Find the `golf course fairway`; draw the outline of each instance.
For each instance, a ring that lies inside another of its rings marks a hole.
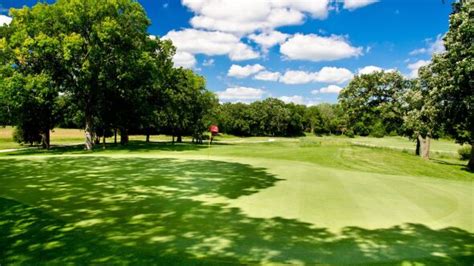
[[[412,264],[469,265],[474,257],[473,191],[472,174],[451,165],[425,161],[401,152],[339,144],[310,147],[289,143],[217,145],[210,150],[205,146],[175,146],[163,145],[145,152],[142,147],[126,150],[109,150],[86,153],[79,150],[44,153],[19,152],[0,156],[0,265],[21,264],[158,264],[162,265],[283,264],[311,265],[318,264],[385,264],[389,265]],[[413,162],[413,169],[396,171],[397,163]],[[434,176],[417,174],[419,169],[432,168]],[[366,160],[352,159],[355,152],[365,154]],[[256,151],[242,155],[249,145]],[[394,162],[382,159],[387,151]]]

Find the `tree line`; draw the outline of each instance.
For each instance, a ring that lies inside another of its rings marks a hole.
[[[332,104],[324,103],[313,106],[309,106],[291,103],[285,103],[281,100],[274,98],[268,98],[261,101],[256,101],[250,104],[242,103],[225,103],[219,106],[215,114],[216,120],[219,125],[222,132],[239,136],[278,136],[282,137],[301,136],[308,132],[318,135],[331,134],[342,134],[344,129],[344,121],[340,120],[342,111],[338,104]]]

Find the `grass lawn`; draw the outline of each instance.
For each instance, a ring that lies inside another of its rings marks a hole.
[[[210,148],[206,145],[132,142],[126,147],[110,145],[106,148],[87,153],[79,147],[58,147],[48,152],[42,152],[35,149],[0,154],[0,264],[136,264],[182,265],[263,264],[407,264],[472,265],[474,260],[474,174],[464,170],[465,162],[453,158],[425,161],[401,150],[367,147],[353,144],[351,139],[334,137],[276,138],[255,138],[245,139],[225,137]],[[384,138],[375,140],[363,139],[387,148],[401,139]]]

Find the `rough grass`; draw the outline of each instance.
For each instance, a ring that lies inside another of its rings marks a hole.
[[[388,136],[383,138],[363,137],[358,137],[354,138],[351,142],[355,144],[376,147],[381,147],[394,149],[399,150],[406,150],[415,153],[415,141],[411,141],[406,138],[397,136]],[[453,140],[440,139],[436,140],[431,140],[431,144],[430,155],[436,157],[446,156],[453,157],[457,157],[458,151],[462,146],[455,143]]]
[[[351,139],[338,137],[275,138],[234,138],[227,136],[212,146],[156,142],[147,144],[142,141],[133,141],[126,147],[110,145],[104,150],[100,148],[91,153],[83,151],[81,146],[57,147],[50,151],[26,150],[0,154],[0,264],[158,264],[162,265],[231,264],[379,264],[408,264],[469,265],[474,261],[473,181],[474,174],[466,171],[463,162],[455,159],[425,161],[401,150],[353,145]]]

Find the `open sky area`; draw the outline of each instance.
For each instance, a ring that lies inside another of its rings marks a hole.
[[[414,77],[419,67],[429,62],[432,54],[443,50],[442,37],[448,28],[448,17],[451,11],[451,1],[407,0],[339,0],[294,1],[278,0],[274,1],[194,0],[138,0],[144,7],[151,21],[150,34],[173,40],[177,50],[174,60],[176,65],[192,68],[206,78],[209,89],[217,93],[221,102],[249,102],[270,97],[277,97],[285,101],[309,105],[324,102],[336,102],[338,93],[350,80],[353,75],[378,70],[397,70],[408,77]],[[37,0],[1,0],[0,4],[1,20],[7,20],[8,9],[34,5]]]

